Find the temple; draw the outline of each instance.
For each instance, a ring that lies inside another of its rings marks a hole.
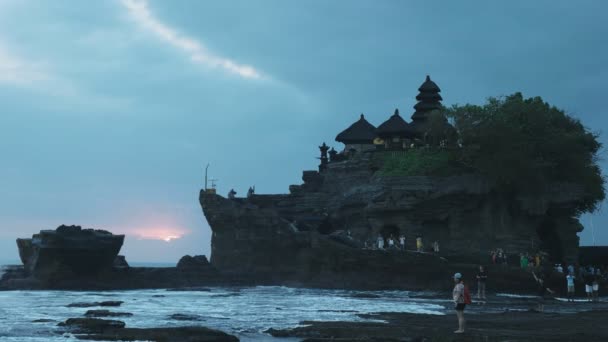
[[[395,109],[394,114],[376,128],[366,120],[362,113],[361,118],[336,136],[335,140],[346,145],[337,160],[343,160],[343,157],[359,152],[367,152],[377,150],[404,150],[424,146],[434,146],[447,147],[456,143],[456,132],[453,126],[449,124],[447,119],[442,112],[442,98],[439,94],[440,88],[427,75],[424,83],[418,88],[419,93],[416,97],[417,102],[414,106],[415,111],[412,115],[410,124],[400,116],[399,110]]]
[[[581,192],[562,183],[532,197],[507,198],[496,191],[494,183],[478,174],[463,172],[435,174],[416,171],[407,163],[422,165],[428,161],[445,157],[461,148],[456,131],[444,115],[439,86],[428,76],[419,88],[410,122],[406,121],[397,110],[376,127],[361,114],[358,120],[337,135],[335,140],[345,146],[335,149],[325,143],[321,144],[318,170],[303,171],[302,184],[289,185],[289,194],[255,194],[246,198],[227,198],[202,191],[199,198],[206,218],[213,232],[211,263],[224,271],[274,278],[278,276],[303,281],[324,272],[346,281],[365,281],[360,278],[350,278],[353,268],[372,277],[381,277],[375,268],[397,271],[407,267],[412,270],[419,266],[411,263],[419,257],[427,258],[417,272],[425,272],[425,267],[442,268],[442,260],[468,263],[472,266],[487,262],[491,251],[501,249],[516,262],[520,253],[542,253],[550,261],[572,263],[578,259],[578,234],[582,229],[580,223],[565,210],[581,199]],[[379,239],[386,241],[392,237],[405,236],[405,252],[388,257],[373,246]],[[441,246],[441,252],[414,256],[417,237],[423,241],[425,253],[435,244]],[[407,283],[413,280],[398,277],[386,280]]]

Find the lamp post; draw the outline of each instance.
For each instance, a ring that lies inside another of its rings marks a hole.
[[[208,168],[210,164],[208,163],[205,168],[205,183],[204,188],[206,192],[207,190],[207,182]]]

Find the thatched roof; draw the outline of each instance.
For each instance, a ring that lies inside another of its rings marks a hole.
[[[440,88],[438,87],[436,83],[431,80],[429,75],[427,75],[426,78],[425,82],[418,88],[419,91],[425,93],[437,93],[441,92]]]
[[[411,137],[415,136],[415,132],[413,128],[399,115],[398,109],[396,109],[393,115],[376,129],[376,134],[381,137],[399,136],[402,137]]]
[[[418,88],[420,93],[415,97],[418,102],[414,105],[415,112],[411,118],[413,122],[421,121],[425,121],[427,118],[426,112],[427,113],[433,110],[437,110],[442,108],[440,101],[442,101],[441,95],[439,95],[440,89],[435,82],[434,83],[427,74],[425,82]]]
[[[363,114],[361,114],[360,119],[343,131],[336,136],[335,140],[342,143],[347,144],[372,144],[374,139],[376,136],[375,132],[376,128],[365,119]]]

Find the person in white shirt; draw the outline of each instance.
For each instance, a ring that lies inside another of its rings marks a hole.
[[[401,250],[405,250],[405,237],[406,236],[402,235],[399,237],[399,241]]]
[[[377,240],[378,248],[379,249],[384,249],[384,240],[382,236],[378,236]]]
[[[569,273],[566,277],[567,283],[567,294],[568,302],[574,302],[574,298],[575,289],[574,282],[575,278],[574,275]]]

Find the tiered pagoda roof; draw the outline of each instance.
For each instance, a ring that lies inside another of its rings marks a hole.
[[[419,93],[416,97],[417,102],[418,101],[414,107],[415,111],[411,118],[414,123],[418,121],[425,121],[427,118],[426,113],[427,113],[433,110],[441,109],[442,107],[440,101],[442,101],[442,98],[439,94],[441,91],[437,84],[430,79],[431,78],[427,74],[425,82],[418,88]]]
[[[366,120],[363,114],[361,114],[360,119],[343,131],[336,136],[335,140],[342,143],[347,144],[372,144],[376,136],[376,128]]]
[[[399,115],[398,109],[396,109],[393,115],[376,129],[377,136],[382,137],[398,136],[401,137],[411,137],[415,136],[415,132],[413,128]]]

